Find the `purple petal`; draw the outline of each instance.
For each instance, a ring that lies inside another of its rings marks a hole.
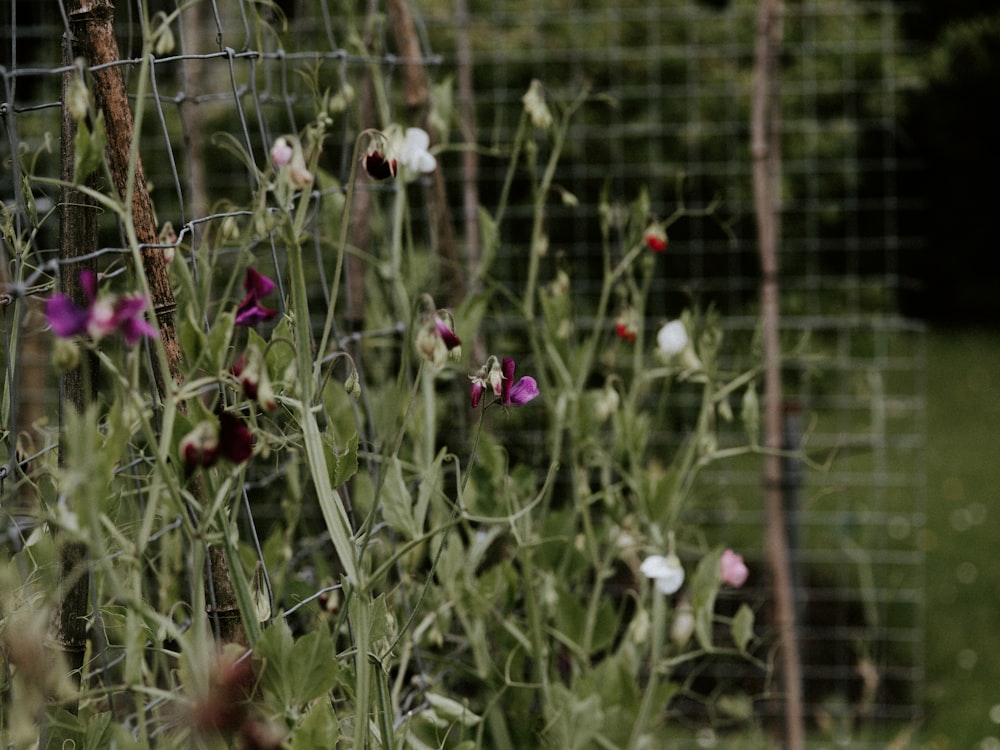
[[[255,297],[251,294],[241,302],[237,309],[235,320],[235,324],[251,327],[256,325],[261,322],[273,319],[277,315],[277,311],[265,307],[257,303]]]
[[[80,284],[91,306],[97,298],[97,275],[92,269],[83,269],[80,273]]]
[[[473,382],[471,386],[470,395],[472,409],[478,407],[485,390],[484,386],[479,382]]]
[[[252,268],[247,268],[243,286],[246,292],[251,295],[255,295],[255,298],[259,300],[272,292],[275,287],[275,282]]]
[[[435,325],[440,336],[449,351],[461,345],[461,342],[458,336],[439,318],[435,317]]]
[[[61,338],[68,338],[83,332],[86,330],[90,317],[90,310],[78,307],[68,296],[58,293],[51,296],[46,302],[46,316],[55,334]]]
[[[501,390],[500,397],[502,405],[509,405],[511,402],[510,393],[516,365],[515,360],[505,357],[502,361],[502,365],[503,379],[501,383]]]
[[[538,386],[534,378],[527,376],[523,376],[510,388],[509,399],[509,405],[522,405],[536,398],[539,394]]]
[[[143,336],[154,338],[158,335],[156,328],[149,323],[142,314],[146,307],[146,299],[134,295],[121,298],[116,305],[115,314],[116,326],[129,346],[135,345]]]

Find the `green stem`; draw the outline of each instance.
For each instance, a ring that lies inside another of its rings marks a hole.
[[[336,259],[334,273],[329,286],[330,299],[317,353],[315,369],[312,376],[317,389],[320,381],[320,368],[326,354],[333,328],[334,317],[338,298],[340,283],[349,237],[351,211],[357,180],[358,164],[360,163],[361,145],[364,140],[379,133],[374,128],[361,131],[356,139],[341,220],[340,234],[336,251]]]
[[[628,750],[636,750],[644,745],[641,741],[644,732],[650,721],[654,708],[654,704],[659,685],[659,673],[667,627],[667,597],[653,588],[653,619],[651,633],[650,661],[650,671],[649,678],[644,691],[639,713],[636,720],[627,746]]]
[[[544,235],[545,205],[568,132],[570,120],[587,96],[585,90],[563,113],[559,125],[554,131],[553,145],[541,180],[534,193],[534,205],[528,273],[523,302],[523,310],[524,316],[529,325],[529,330],[533,330],[534,310],[540,260],[540,252],[543,242]]]
[[[313,410],[314,392],[314,376],[312,352],[307,291],[299,233],[293,229],[293,236],[287,247],[292,310],[295,324],[294,328],[299,394],[298,417],[306,453],[306,459],[325,523],[346,578],[345,597],[350,596],[349,616],[355,644],[356,690],[354,747],[364,750],[368,749],[369,719],[372,694],[372,665],[369,658],[371,626],[371,602],[364,575],[353,540],[353,531],[340,493],[333,487],[322,436]],[[333,303],[331,305],[324,340],[332,326]],[[342,255],[343,244],[338,259],[338,279]],[[335,295],[335,286],[330,294]]]

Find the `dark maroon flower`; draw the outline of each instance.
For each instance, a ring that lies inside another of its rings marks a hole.
[[[383,180],[396,176],[397,170],[397,164],[396,159],[387,157],[374,146],[368,150],[363,159],[365,169],[369,176],[376,180]]]
[[[239,464],[249,459],[253,451],[253,438],[252,434],[243,421],[233,414],[228,412],[223,412],[219,414],[220,427],[219,432],[219,454],[235,464]]]
[[[260,300],[270,294],[275,289],[275,282],[252,268],[247,268],[243,285],[247,295],[240,303],[237,308],[235,321],[237,325],[252,327],[263,321],[271,320],[277,315],[277,311],[268,308],[260,304]]]
[[[219,441],[218,430],[213,422],[206,420],[197,425],[187,434],[182,438],[179,444],[179,452],[185,468],[188,473],[199,467],[206,467],[214,465],[218,457]]]
[[[212,467],[220,457],[226,459],[235,464],[241,464],[252,456],[254,443],[253,435],[244,423],[235,415],[229,412],[219,412],[217,426],[214,421],[207,419],[199,423],[186,435],[181,439],[178,449],[185,468],[188,473],[199,467]]]

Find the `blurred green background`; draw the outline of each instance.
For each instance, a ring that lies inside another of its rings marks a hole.
[[[922,734],[926,748],[977,748],[984,750],[1000,747],[1000,569],[997,536],[997,499],[1000,480],[1000,334],[995,328],[983,329],[932,329],[928,339],[927,386],[927,472],[929,496],[924,544],[926,552],[926,685],[927,715]]]

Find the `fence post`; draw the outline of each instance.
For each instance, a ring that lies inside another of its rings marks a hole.
[[[80,271],[95,266],[94,260],[82,258],[97,249],[98,241],[97,208],[91,199],[74,185],[76,122],[68,106],[68,92],[76,76],[82,75],[82,71],[74,69],[63,73],[62,80],[61,145],[60,150],[62,187],[60,197],[60,257],[64,271],[60,273],[59,282],[61,290],[81,307],[88,304],[80,280]],[[62,588],[53,616],[51,640],[64,655],[72,677],[77,683],[80,679],[87,642],[87,614],[89,606],[89,578],[86,572],[88,551],[83,542],[65,541],[59,545],[59,572]],[[60,424],[68,408],[82,413],[95,399],[98,380],[98,362],[93,353],[84,349],[79,364],[60,375],[59,404]],[[74,44],[73,33],[70,29],[63,41],[63,63],[68,66],[73,62]],[[75,713],[78,704],[74,701],[65,707]],[[63,448],[60,443],[59,462],[63,463]],[[93,183],[92,175],[87,175],[86,183]]]
[[[167,373],[154,364],[154,377],[159,398],[166,397],[169,387],[182,381],[182,358],[175,321],[176,305],[162,251],[156,247],[158,234],[141,158],[132,159],[134,122],[124,78],[118,62],[120,56],[114,33],[114,7],[110,0],[72,0],[67,5],[71,37],[66,48],[85,59],[92,79],[95,104],[104,116],[107,145],[105,154],[116,190],[123,200],[131,199],[130,209],[152,307],[164,352]],[[64,551],[62,565],[64,580],[73,583],[61,602],[58,620],[60,643],[67,642],[75,648],[80,637],[85,645],[86,577],[73,577],[85,560],[86,551],[69,545]],[[63,197],[63,260],[97,247],[96,222],[92,211],[79,213],[75,207],[85,205],[72,195]],[[231,582],[231,573],[222,555],[212,555],[208,573],[216,595],[214,616],[239,610]],[[63,179],[73,181],[73,135],[75,126],[68,114],[64,114],[62,159]],[[72,389],[67,399],[79,406],[92,401],[92,395],[80,395],[81,402],[74,401],[78,382],[71,377],[63,388]],[[229,623],[222,627],[223,634],[235,641],[246,642],[241,626]],[[78,275],[63,274],[64,280],[78,285]],[[90,376],[89,382],[94,385],[98,378]],[[92,233],[84,237],[75,235],[83,232]]]
[[[782,0],[760,0],[756,31],[751,109],[751,147],[753,163],[753,188],[761,270],[761,303],[764,353],[765,439],[764,479],[768,561],[771,574],[775,624],[778,632],[783,702],[785,748],[789,750],[803,750],[804,741],[801,670],[783,494],[781,451],[784,445],[783,404],[782,394],[778,257],[781,163],[780,138],[780,100],[777,92],[778,76],[777,58],[781,35]]]

